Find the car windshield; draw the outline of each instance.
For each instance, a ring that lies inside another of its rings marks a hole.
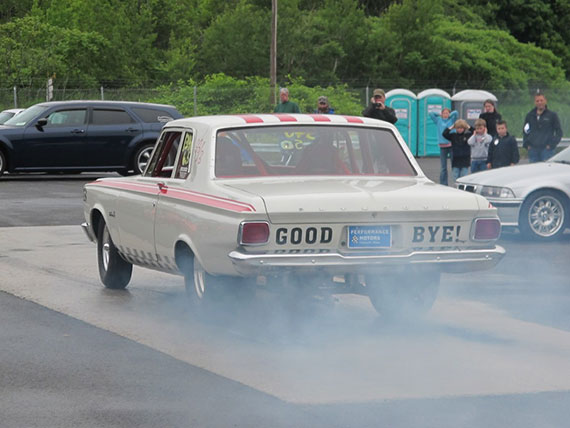
[[[390,130],[367,127],[339,126],[298,126],[287,126],[229,129],[218,132],[216,146],[216,161],[215,172],[217,177],[225,177],[315,175],[329,175],[352,176],[356,175],[413,176],[418,175],[395,136]]]
[[[551,158],[550,157],[550,161],[555,162],[561,163],[570,164],[570,147],[567,147],[567,148],[563,150]]]
[[[35,118],[48,109],[48,107],[39,105],[35,105],[23,111],[17,115],[8,120],[4,123],[5,125],[16,126],[26,126],[31,120]]]

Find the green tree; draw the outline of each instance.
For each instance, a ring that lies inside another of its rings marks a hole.
[[[82,32],[78,30],[55,27],[35,17],[16,18],[0,27],[0,80],[10,82],[10,85],[29,85],[38,80],[42,81],[55,74],[61,77],[64,81],[77,80],[92,84],[102,78],[102,71],[97,64],[108,46],[105,39],[93,32]]]

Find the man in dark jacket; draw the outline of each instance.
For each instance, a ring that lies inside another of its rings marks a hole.
[[[546,97],[541,93],[535,94],[535,108],[528,113],[525,119],[525,123],[523,129],[523,147],[528,149],[529,162],[537,162],[544,161],[554,155],[556,146],[560,141],[562,137],[562,131],[559,119],[556,113],[548,109]]]
[[[487,167],[488,169],[514,165],[519,162],[519,156],[518,145],[516,139],[508,133],[506,121],[501,120],[497,122],[497,130],[498,136],[494,137],[489,147],[487,162]]]
[[[385,94],[384,90],[380,89],[375,89],[373,92],[373,96],[369,105],[361,114],[365,117],[373,118],[381,120],[386,121],[393,124],[397,122],[397,118],[394,109],[390,108],[385,105]]]

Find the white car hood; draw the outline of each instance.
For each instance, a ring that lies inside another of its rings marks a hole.
[[[488,208],[488,202],[480,196],[433,183],[428,180],[417,182],[415,178],[410,178],[338,179],[330,178],[313,178],[304,180],[234,183],[227,186],[260,196],[263,200],[270,220],[275,223],[294,221],[301,222],[315,222],[346,221],[349,213],[352,221],[370,221],[371,217],[388,221],[418,220],[418,212],[422,212],[421,219],[427,221],[444,221],[450,219],[463,219],[472,218],[480,209]]]
[[[559,176],[562,174],[568,174],[570,167],[569,165],[555,162],[543,162],[512,166],[499,168],[480,172],[462,177],[456,182],[460,183],[507,187],[520,186],[529,183],[534,183],[548,179],[549,176]]]

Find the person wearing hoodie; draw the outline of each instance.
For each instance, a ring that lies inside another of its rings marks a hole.
[[[475,133],[468,139],[468,143],[471,148],[471,173],[487,170],[487,164],[489,145],[493,138],[487,133],[486,122],[482,119],[477,119],[475,122]]]
[[[443,135],[445,138],[450,140],[452,145],[452,171],[454,180],[466,175],[469,173],[470,161],[470,147],[467,140],[472,136],[474,130],[464,119],[460,119],[455,122],[453,126],[444,130]],[[452,130],[456,130],[453,134]]]
[[[518,145],[516,139],[508,133],[506,121],[500,119],[497,123],[498,136],[494,138],[489,147],[487,166],[488,169],[514,165],[519,162],[519,156]]]

